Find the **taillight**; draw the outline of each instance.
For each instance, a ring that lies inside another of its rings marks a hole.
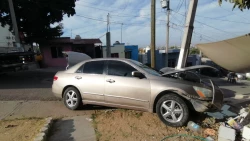
[[[57,75],[56,77],[55,75],[53,80],[56,81],[58,79]]]

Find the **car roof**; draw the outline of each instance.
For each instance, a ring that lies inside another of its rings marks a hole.
[[[120,61],[131,62],[134,60],[123,58],[93,58],[95,59],[90,59],[82,61],[73,66],[67,70],[65,71],[71,73],[76,71],[82,64],[86,62],[99,61],[104,61],[109,60]]]
[[[88,60],[85,62],[92,61],[100,61],[111,60],[124,61],[131,61],[131,59],[121,58],[96,58]]]

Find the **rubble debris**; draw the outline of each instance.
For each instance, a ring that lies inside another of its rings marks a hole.
[[[189,129],[196,132],[201,132],[201,127],[199,125],[192,121],[189,121],[187,127]]]
[[[85,119],[89,121],[90,122],[94,120],[91,118],[87,118]]]
[[[210,136],[215,136],[216,132],[214,129],[213,129],[208,128],[204,130],[204,134]]]
[[[241,128],[242,130],[242,126],[238,123],[232,118],[229,118],[229,120],[227,122],[229,126],[239,131]]]
[[[214,141],[214,139],[209,136],[210,137],[208,137],[204,140],[209,141]]]
[[[228,127],[226,127],[222,125],[221,124],[219,128],[218,141],[235,141],[236,133],[236,131],[235,130]]]
[[[242,137],[247,141],[250,141],[250,124],[249,124],[243,127]]]
[[[4,128],[16,127],[18,125],[8,125]]]
[[[213,117],[209,117],[205,119],[202,123],[202,127],[205,127],[203,126],[208,127],[209,127],[213,126],[216,122],[215,118]]]

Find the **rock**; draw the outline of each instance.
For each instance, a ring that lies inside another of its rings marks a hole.
[[[207,128],[204,130],[204,134],[210,136],[215,136],[216,132],[214,129]]]

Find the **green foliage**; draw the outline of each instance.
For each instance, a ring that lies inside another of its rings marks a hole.
[[[230,2],[230,3],[234,3],[233,10],[236,6],[237,7],[241,10],[243,11],[245,9],[250,9],[250,0],[224,0]],[[218,0],[219,4],[221,5],[223,0]]]
[[[189,54],[192,55],[201,53],[199,52],[201,51],[197,48],[193,48],[195,47],[191,48],[190,49]]]
[[[17,23],[19,31],[19,32],[23,32],[26,37],[26,42],[31,42],[38,41],[42,39],[48,39],[60,36],[64,33],[62,32],[63,26],[61,26],[63,25],[58,23],[62,21],[64,15],[71,16],[75,15],[75,0],[13,0],[14,9],[16,14]],[[1,0],[0,3],[0,20],[1,26],[10,25],[10,32],[13,29],[11,19],[9,7],[8,0]],[[51,27],[52,24],[58,24],[58,25],[54,27]]]
[[[170,49],[179,49],[181,47],[175,46],[171,46]]]

